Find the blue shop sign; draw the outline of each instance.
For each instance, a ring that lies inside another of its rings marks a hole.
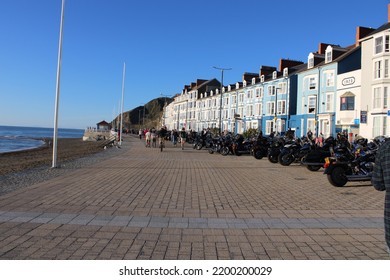
[[[367,122],[367,111],[361,111],[360,114],[360,123],[362,123],[366,124]]]

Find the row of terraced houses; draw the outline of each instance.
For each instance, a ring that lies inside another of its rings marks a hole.
[[[389,121],[390,113],[389,91],[390,85],[389,67],[390,53],[390,3],[388,9],[388,22],[376,29],[363,27],[356,27],[356,40],[353,45],[345,47],[339,45],[320,43],[317,51],[309,53],[305,62],[281,59],[278,68],[269,66],[261,66],[259,73],[244,73],[240,82],[222,86],[217,79],[207,80],[199,79],[184,88],[181,93],[176,95],[171,103],[164,107],[162,123],[169,129],[180,129],[184,127],[188,130],[200,131],[205,128],[221,127],[222,131],[241,133],[250,128],[256,128],[265,135],[275,132],[282,134],[290,128],[295,132],[296,136],[304,136],[310,130],[317,136],[320,132],[326,137],[343,131],[353,135],[357,134],[370,139],[382,135],[390,135]]]

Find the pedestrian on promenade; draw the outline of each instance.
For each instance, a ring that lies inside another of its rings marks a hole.
[[[390,254],[390,140],[382,144],[376,154],[376,158],[371,182],[376,190],[381,191],[385,191],[384,220],[385,233],[385,237],[389,254]]]
[[[151,130],[151,137],[152,143],[152,147],[155,148],[158,146],[156,145],[157,139],[157,133],[155,128],[153,127]]]
[[[320,135],[316,138],[315,143],[318,147],[323,147],[324,138],[322,133],[320,133]]]
[[[150,149],[151,145],[151,133],[148,129],[147,132],[145,134],[146,147],[149,147]]]
[[[184,150],[184,145],[186,141],[187,135],[187,134],[184,127],[183,127],[180,133],[180,141],[182,150]]]
[[[139,139],[142,140],[142,137],[143,133],[142,129],[139,129],[139,134],[138,132],[139,136]]]
[[[171,137],[173,145],[176,147],[178,139],[178,133],[176,129],[173,129],[171,133]]]

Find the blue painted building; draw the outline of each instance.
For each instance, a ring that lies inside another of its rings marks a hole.
[[[336,106],[337,76],[338,64],[340,60],[349,50],[348,48],[342,48],[338,46],[320,43],[318,52],[313,52],[308,55],[307,69],[300,71],[297,75],[297,98],[296,115],[291,116],[291,120],[290,124],[291,128],[296,130],[296,135],[300,137],[305,136],[310,130],[315,136],[321,133],[326,137],[336,134]]]

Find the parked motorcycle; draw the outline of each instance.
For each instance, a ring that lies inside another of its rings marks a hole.
[[[193,148],[197,150],[201,150],[204,147],[208,148],[211,147],[212,141],[212,137],[210,133],[208,133],[204,135],[197,135],[195,139],[194,138]]]
[[[333,186],[342,187],[348,182],[355,181],[371,181],[372,174],[375,162],[375,155],[379,147],[374,141],[365,146],[364,143],[354,143],[354,146],[346,152],[345,151],[336,149],[334,155],[325,159],[325,169],[324,174],[326,174],[328,180]]]
[[[210,154],[216,153],[220,153],[222,145],[223,140],[222,137],[214,137],[216,138],[212,138],[211,145],[212,146],[208,147],[208,150]]]
[[[310,141],[305,138],[302,139],[298,138],[297,140],[291,143],[285,144],[280,153],[278,157],[278,160],[281,165],[285,166],[289,166],[291,163],[296,162],[300,162],[304,156],[306,156],[313,147],[311,146],[313,145]]]
[[[268,160],[272,163],[278,163],[278,158],[282,148],[283,148],[286,142],[284,138],[280,137],[272,137],[274,138],[270,138],[270,145],[268,149],[268,155],[267,153]]]
[[[325,162],[325,158],[330,157],[332,157],[331,156],[333,152],[333,148],[336,144],[336,141],[334,137],[328,137],[327,140],[326,138],[322,147],[315,146],[314,149],[310,150],[306,156],[302,159],[302,164],[306,166],[308,170],[313,171],[317,171],[324,166]]]
[[[245,139],[242,135],[238,134],[237,134],[232,146],[233,152],[235,155],[239,156],[243,154],[251,154],[252,152],[253,143],[252,142],[249,138]]]
[[[231,134],[229,134],[224,137],[223,138],[221,143],[221,147],[220,151],[221,155],[225,156],[229,154],[230,153],[234,154],[233,149],[233,139]]]
[[[256,140],[253,146],[253,156],[257,159],[262,159],[263,157],[267,157],[271,141],[270,138],[264,137],[259,135]]]

